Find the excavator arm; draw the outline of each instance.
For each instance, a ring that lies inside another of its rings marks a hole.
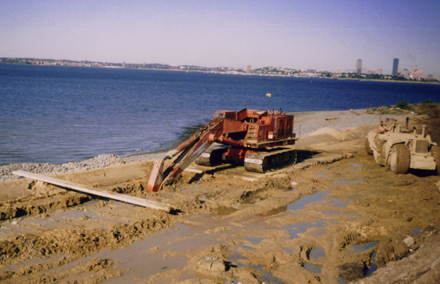
[[[228,139],[223,137],[223,134],[244,131],[247,129],[247,124],[243,122],[217,117],[203,127],[187,140],[172,150],[167,153],[166,157],[162,160],[155,161],[149,180],[147,187],[147,191],[151,192],[155,192],[159,191],[164,183],[169,179],[175,177],[182,172],[200,155],[214,142],[217,141],[227,144]],[[235,141],[230,141],[232,145]]]

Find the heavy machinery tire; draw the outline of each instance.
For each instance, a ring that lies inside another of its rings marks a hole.
[[[368,155],[373,155],[373,151],[371,147],[370,148],[370,144],[368,138],[365,138],[365,149]]]
[[[390,152],[389,161],[389,166],[391,171],[397,174],[405,174],[408,172],[410,161],[410,154],[408,148],[403,144],[397,144],[393,146],[392,147]]]
[[[434,160],[435,159],[437,173],[440,177],[440,150],[438,146],[432,146],[431,148],[431,152],[433,156]]]

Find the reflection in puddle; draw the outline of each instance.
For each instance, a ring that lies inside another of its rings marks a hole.
[[[301,223],[284,226],[284,227],[290,234],[292,239],[293,238],[298,238],[298,234],[306,232],[308,228],[323,228],[327,225],[324,222],[320,221],[316,222],[311,222]]]
[[[319,200],[325,196],[327,195],[327,193],[321,192],[316,192],[316,193],[312,195],[308,195],[292,203],[287,206],[287,210],[298,210],[302,209],[308,204]]]
[[[323,174],[316,173],[316,176],[323,177],[329,177],[327,175]]]
[[[377,245],[379,243],[375,242],[371,242],[361,245],[354,245],[351,247],[355,250],[360,251],[362,252],[367,250]]]
[[[242,248],[248,250],[254,250],[254,248],[246,245],[239,245],[236,247]]]
[[[369,268],[367,266],[364,270],[365,275],[369,275],[373,273],[373,272],[377,270],[377,267],[375,263],[372,263]]]
[[[324,258],[325,256],[325,252],[323,248],[321,247],[316,247],[312,249],[309,254],[309,257],[311,260],[318,261],[320,256],[321,257]]]
[[[331,203],[330,204],[335,207],[339,208],[343,208],[347,207],[348,203],[348,202],[343,201],[337,198],[333,198],[329,200],[331,200]]]
[[[354,255],[358,253],[363,252],[371,248],[375,247],[378,243],[376,242],[371,242],[361,245],[353,245],[348,247],[354,250],[352,250],[347,251],[348,256],[349,255]]]
[[[423,230],[419,229],[415,230],[412,232],[413,237],[414,236],[415,236],[421,233]]]
[[[356,163],[352,163],[353,168],[354,167],[361,168],[363,164],[360,164],[360,165]]]
[[[294,253],[294,249],[290,248],[283,247],[285,248],[282,249],[285,249],[283,250],[289,254],[293,254]]]
[[[89,208],[100,201],[92,201],[63,210],[51,210],[50,214],[35,216],[36,215],[28,215],[24,216],[19,219],[1,223],[0,235],[5,235],[13,233],[26,234],[36,234],[48,228],[55,228],[60,226],[61,222],[79,222],[83,225],[92,227],[98,229],[106,229],[105,224],[102,226],[97,226],[97,222],[89,222],[92,221],[96,221],[104,223],[108,222],[113,223],[130,224],[129,222],[125,222],[117,219],[107,218],[97,214],[97,213]],[[53,212],[60,212],[55,214],[51,214]]]
[[[287,210],[287,205],[285,206],[281,206],[281,207],[270,210],[259,215],[264,217],[267,216],[271,216],[284,212],[288,211]]]
[[[258,271],[263,273],[265,275],[257,280],[261,281],[259,282],[266,281],[269,283],[283,283],[283,281],[282,281],[276,277],[271,273],[265,270],[263,265],[246,265],[241,263],[240,260],[244,260],[247,259],[237,252],[234,252],[234,256],[227,258],[227,260],[237,265],[237,268],[247,267]],[[239,283],[239,282],[234,279],[234,283]]]
[[[321,267],[317,265],[311,264],[313,263],[306,262],[303,267],[310,272],[317,274],[321,273]]]
[[[237,209],[232,207],[222,206],[221,206],[214,209],[213,208],[213,212],[217,215],[222,215],[220,216],[229,215],[237,211]]]
[[[173,226],[176,228],[180,230],[186,230],[190,228],[190,226],[180,223],[177,223]]]
[[[245,240],[249,240],[247,241],[257,244],[261,243],[264,238],[254,237],[245,237]]]

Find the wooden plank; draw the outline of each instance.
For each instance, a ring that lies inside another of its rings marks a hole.
[[[87,186],[80,184],[62,180],[42,175],[27,172],[23,171],[14,171],[13,174],[42,181],[48,183],[59,186],[65,188],[70,189],[97,196],[104,197],[110,199],[124,202],[144,207],[147,207],[155,209],[170,212],[173,206],[154,201],[136,197],[105,191],[99,191]]]

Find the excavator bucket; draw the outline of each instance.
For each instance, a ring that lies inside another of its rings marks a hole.
[[[154,162],[154,165],[147,186],[147,191],[150,192],[155,192],[159,191],[160,188],[163,181],[163,165],[164,161],[162,160],[158,160]]]

